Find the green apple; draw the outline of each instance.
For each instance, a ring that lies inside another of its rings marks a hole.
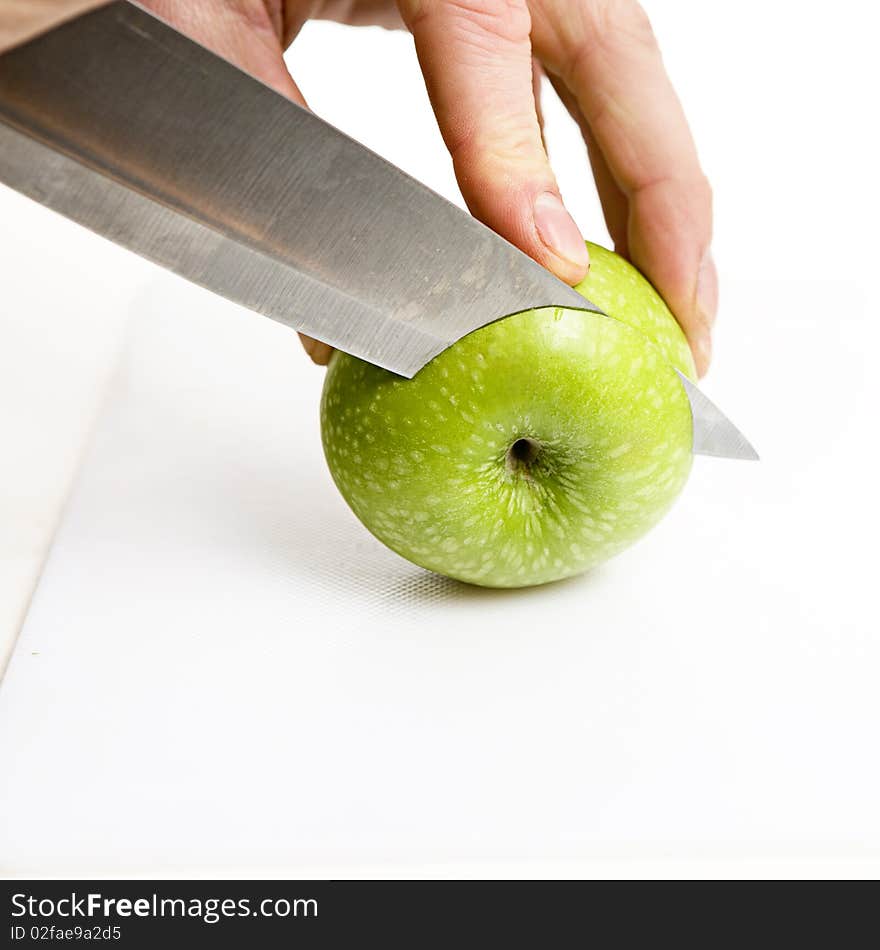
[[[356,515],[377,538],[410,561],[438,573],[486,587],[518,587],[541,584],[583,572],[632,544],[663,516],[685,484],[691,467],[692,423],[688,399],[676,369],[693,378],[695,368],[683,332],[657,292],[631,264],[606,249],[590,244],[591,270],[578,289],[610,316],[559,308],[537,309],[509,316],[474,331],[436,357],[410,381],[338,351],[330,362],[322,396],[321,416],[324,451],[335,483]]]

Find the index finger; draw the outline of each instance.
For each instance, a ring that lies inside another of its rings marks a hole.
[[[399,9],[413,36],[432,105],[450,154],[463,197],[474,215],[571,285],[581,280],[588,269],[588,255],[583,238],[563,204],[543,146],[535,102],[530,35],[531,20],[526,0],[398,0]]]

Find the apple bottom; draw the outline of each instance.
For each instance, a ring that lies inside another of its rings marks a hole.
[[[544,584],[586,571],[632,544],[661,518],[684,486],[691,467],[692,421],[688,399],[674,368],[647,335],[611,317],[573,310],[542,309],[511,316],[475,331],[435,358],[410,381],[346,354],[336,353],[329,367],[321,404],[323,447],[333,479],[359,520],[388,547],[422,567],[472,584],[507,588]]]

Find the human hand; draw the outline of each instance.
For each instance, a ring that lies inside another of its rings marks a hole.
[[[464,198],[472,213],[565,281],[573,285],[585,276],[589,260],[581,233],[565,209],[543,145],[534,89],[535,69],[543,69],[583,133],[607,224],[617,251],[632,260],[657,287],[687,333],[700,374],[707,369],[711,351],[711,329],[717,305],[717,276],[711,256],[711,191],[700,165],[682,108],[668,78],[648,20],[636,0],[397,0],[232,0],[142,0],[155,13],[304,106],[305,102],[281,56],[308,18],[324,18],[354,24],[406,25],[413,35],[430,98]],[[304,345],[315,362],[326,363],[332,350],[324,344],[304,337]]]

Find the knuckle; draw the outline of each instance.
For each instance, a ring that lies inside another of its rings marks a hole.
[[[644,47],[652,50],[657,48],[657,40],[650,20],[646,12],[636,0],[625,0],[627,1],[613,5],[619,8],[615,25],[618,30]]]
[[[695,157],[695,166],[690,171],[677,174],[673,173],[666,176],[668,184],[684,196],[684,202],[702,217],[711,212],[713,201],[712,187],[707,177],[697,163]]]
[[[519,170],[539,171],[543,173],[546,169],[546,160],[538,146],[539,133],[536,122],[534,127],[513,126],[505,129],[488,129],[478,126],[466,130],[448,142],[449,153],[458,172],[466,172],[468,176],[487,181],[497,182],[503,179],[517,176]]]
[[[591,6],[596,33],[609,42],[622,39],[650,48],[656,47],[656,38],[649,17],[637,0],[594,0]]]
[[[233,15],[247,28],[262,32],[270,32],[279,38],[283,30],[283,23],[282,12],[276,1],[265,3],[252,0],[232,0],[227,5],[228,12]]]
[[[422,20],[432,16],[442,16],[453,21],[464,21],[472,27],[494,38],[518,44],[529,39],[531,28],[531,19],[527,0],[399,0],[401,12],[411,31]]]
[[[606,59],[615,57],[624,46],[639,53],[653,55],[659,52],[657,41],[649,17],[637,0],[591,0],[584,10],[584,28],[579,42],[572,44],[566,74],[575,74],[586,59]]]
[[[708,179],[700,170],[690,171],[683,169],[669,169],[653,174],[645,173],[633,189],[633,194],[644,194],[660,191],[675,195],[682,205],[690,206],[711,207],[712,199],[712,191]],[[687,200],[681,200],[683,196]]]

